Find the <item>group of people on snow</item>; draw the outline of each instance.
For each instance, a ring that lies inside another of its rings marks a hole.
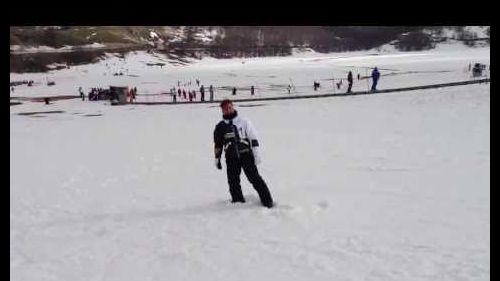
[[[377,67],[373,67],[375,68],[372,70],[370,78],[372,79],[372,85],[370,91],[375,92],[373,91],[377,91],[377,88],[378,82],[380,78],[380,73]],[[349,71],[347,75],[347,79],[348,87],[346,93],[352,93],[352,87],[354,82],[353,75],[352,71]],[[340,78],[337,83],[334,78],[334,85],[335,85],[339,91],[343,83],[343,79],[342,78]],[[320,86],[318,82],[314,81],[314,86],[313,84],[315,91]],[[357,76],[357,80],[361,80],[362,78],[360,74],[358,72]],[[364,77],[367,78],[369,77]]]
[[[179,88],[174,87],[170,89],[170,95],[172,96],[172,100],[174,103],[177,102],[177,98],[192,102],[197,100],[197,91],[194,89],[189,89],[178,87]],[[199,89],[199,100],[201,101],[205,101],[206,93],[205,86],[201,85]],[[209,100],[212,101],[214,100],[214,88],[211,84],[208,90],[209,92]],[[197,78],[196,82],[199,86],[200,83],[198,79]]]
[[[114,92],[109,89],[105,89],[97,87],[93,87],[95,88],[91,88],[87,96],[89,101],[106,100],[113,100],[118,99],[118,94],[116,93],[112,93]],[[129,102],[132,103],[136,100],[137,93],[137,89],[138,88],[134,87],[133,88],[129,88],[126,93],[126,97]],[[81,98],[83,102],[85,99],[85,95],[82,87],[79,87],[78,91],[79,91],[80,98]]]
[[[186,91],[185,87],[188,86],[188,87],[192,84],[191,82],[183,83],[184,87],[179,86],[181,85],[180,81],[177,82],[178,88],[174,88],[170,89],[170,94],[173,96],[172,100],[175,104],[179,98],[191,102],[197,100],[197,94],[196,90],[188,90]],[[371,91],[377,91],[377,87],[380,76],[380,73],[377,67],[372,70],[370,78],[372,79]],[[351,93],[354,80],[352,71],[349,71],[346,79],[348,83],[347,93]],[[199,89],[200,97],[199,101],[205,101],[205,89],[203,85]],[[214,90],[213,85],[210,85],[209,91],[210,95],[209,101],[214,101]],[[317,91],[321,86],[320,82],[315,80],[313,86],[314,90]],[[343,79],[339,79],[336,83],[334,78],[334,82],[338,89],[340,89],[343,83]],[[237,96],[237,88],[232,86],[231,91],[231,96]],[[250,88],[250,93],[252,96],[255,95],[255,87],[252,85]],[[292,89],[292,85],[288,84],[286,88],[287,92],[290,94]],[[361,75],[358,72],[357,79],[360,80],[362,79]],[[196,84],[199,85],[200,81],[196,78]]]
[[[199,101],[207,101],[206,94],[206,90],[205,86],[201,83],[199,79],[195,79],[196,85],[199,86],[198,92],[194,89],[190,89],[193,83],[189,81],[185,83],[181,83],[181,81],[177,81],[177,87],[170,88],[170,94],[174,103],[181,99],[185,101],[193,102],[198,100],[198,96],[197,93],[199,92]],[[209,93],[208,101],[214,101],[214,86],[210,85],[208,89],[208,95]],[[231,95],[236,96],[238,91],[238,87],[230,87]],[[250,91],[250,95],[255,95],[255,86],[251,84]]]
[[[181,85],[180,81],[177,82],[177,87],[171,88],[169,93],[172,97],[172,102],[176,103],[178,100],[182,100],[191,102],[199,100],[199,101],[203,102],[207,100],[206,95],[206,89],[199,79],[195,79],[196,85],[199,86],[198,92],[194,89],[191,88],[192,82],[190,81]],[[88,99],[92,101],[109,99],[110,95],[109,90],[100,88],[92,88],[88,95]],[[372,79],[371,91],[376,91],[380,75],[377,66],[371,71],[371,81]],[[137,92],[137,87],[129,88],[127,95],[127,99],[132,103],[136,100]],[[348,84],[347,93],[351,93],[354,80],[352,71],[349,71],[346,79]],[[209,93],[208,101],[214,101],[214,86],[210,85],[208,89],[208,95]],[[343,79],[333,79],[337,89],[340,89],[343,83]],[[321,87],[320,82],[315,80],[313,86],[314,90],[316,91]],[[80,97],[85,101],[85,94],[80,86],[79,91]],[[231,90],[231,95],[236,96],[238,88],[234,87]],[[252,84],[250,88],[250,94],[255,96],[255,88]],[[286,88],[287,92],[290,94],[293,85],[289,84]],[[358,81],[362,79],[361,75],[358,72],[357,77]],[[197,97],[199,92],[199,98]]]

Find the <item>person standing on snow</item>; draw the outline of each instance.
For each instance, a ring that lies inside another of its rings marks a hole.
[[[314,88],[314,91],[318,91],[316,90],[320,87],[320,83],[316,81],[315,80],[313,84]]]
[[[380,72],[379,72],[377,67],[375,67],[372,72],[371,77],[372,75],[372,84],[371,91],[376,91],[376,87],[379,79],[380,77]]]
[[[242,168],[249,181],[257,192],[263,206],[270,208],[274,205],[272,197],[266,184],[260,175],[256,165],[260,164],[260,159],[258,151],[259,144],[255,130],[250,122],[246,119],[238,115],[238,113],[234,108],[231,100],[225,99],[220,104],[223,115],[223,120],[216,125],[214,132],[214,144],[215,164],[218,170],[222,169],[221,160],[221,156],[224,150],[226,160],[227,176],[232,203],[240,202],[245,204],[245,199],[241,189],[240,178]]]
[[[205,89],[203,85],[200,87],[200,100],[203,101],[205,100]]]
[[[347,79],[348,83],[348,88],[347,93],[351,93],[351,91],[353,83],[353,76],[351,71],[349,71]]]
[[[131,93],[131,103],[134,102],[135,102],[137,93],[137,89],[138,88],[134,87]]]
[[[81,98],[83,102],[85,100],[84,93],[82,87],[79,87],[80,98]]]
[[[339,88],[339,91],[342,84],[342,79],[340,79],[340,81],[336,83],[337,87],[338,90]]]

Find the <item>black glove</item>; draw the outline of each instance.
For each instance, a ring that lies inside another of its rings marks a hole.
[[[222,168],[222,167],[221,163],[220,158],[215,158],[215,164],[217,168],[217,169],[221,170]]]

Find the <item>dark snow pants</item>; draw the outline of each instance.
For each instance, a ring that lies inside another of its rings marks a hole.
[[[273,206],[273,201],[267,185],[259,174],[252,154],[250,153],[241,153],[238,159],[237,157],[226,158],[227,170],[227,175],[229,186],[229,190],[232,198],[232,202],[245,202],[240,183],[240,175],[242,168],[249,181],[257,192],[263,205],[269,208]]]
[[[378,83],[378,79],[373,79],[373,83],[371,89],[371,91],[376,91],[377,83]]]

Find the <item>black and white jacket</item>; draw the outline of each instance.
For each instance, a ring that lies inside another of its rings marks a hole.
[[[220,159],[223,148],[226,153],[226,158],[237,158],[241,157],[241,154],[248,153],[252,153],[256,164],[260,163],[260,158],[258,152],[259,143],[257,139],[256,131],[250,121],[238,115],[237,110],[234,113],[227,116],[223,116],[223,120],[217,124],[214,131],[215,157]]]

